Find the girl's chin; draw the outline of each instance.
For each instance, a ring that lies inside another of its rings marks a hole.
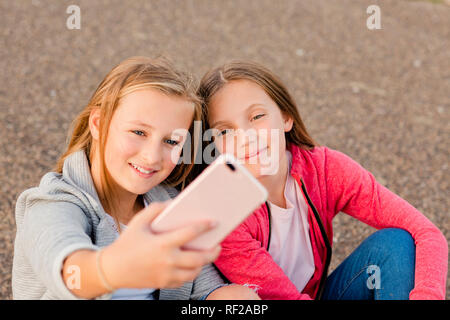
[[[159,184],[157,177],[156,178],[155,176],[148,179],[144,179],[144,181],[141,180],[143,179],[130,179],[128,184],[126,188],[129,192],[136,194],[144,194],[146,193],[154,187]]]
[[[244,166],[256,179],[277,174],[278,170],[279,169],[274,167],[276,166],[257,164],[249,164],[245,163]]]

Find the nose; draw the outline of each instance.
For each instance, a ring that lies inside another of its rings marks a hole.
[[[142,156],[142,160],[144,161],[145,165],[150,167],[155,170],[160,170],[161,168],[162,156],[163,152],[161,143],[155,139],[150,139],[150,140],[144,147],[141,154]]]
[[[258,131],[252,128],[248,128],[246,129],[241,129],[237,130],[235,139],[237,149],[243,151],[253,149],[258,143]]]

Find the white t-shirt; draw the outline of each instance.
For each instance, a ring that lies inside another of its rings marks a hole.
[[[269,252],[275,262],[281,267],[284,272],[301,293],[304,288],[314,273],[315,267],[311,243],[309,235],[308,208],[299,186],[294,178],[288,173],[284,193],[286,201],[286,208],[281,208],[268,201],[271,211],[271,236],[269,248]],[[292,159],[291,153],[287,150],[287,157],[289,162],[289,173],[291,167]]]
[[[116,300],[154,300],[154,293],[157,289],[149,288],[138,289],[134,288],[120,288],[122,289],[115,290],[112,295],[111,299]],[[111,223],[111,227],[115,229],[117,233],[118,232],[115,221],[109,214],[106,215]],[[121,223],[121,229],[124,230],[128,227]],[[148,204],[144,197],[145,208]],[[132,272],[132,270],[129,271]]]

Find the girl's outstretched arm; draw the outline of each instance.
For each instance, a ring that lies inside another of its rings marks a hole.
[[[220,246],[207,251],[193,251],[180,249],[184,244],[211,228],[211,224],[203,222],[190,225],[170,232],[155,234],[150,230],[150,222],[168,203],[153,203],[136,215],[130,222],[126,230],[110,245],[101,249],[101,259],[97,260],[98,247],[92,244],[85,221],[76,218],[77,209],[83,215],[79,206],[60,202],[50,205],[37,206],[27,216],[23,225],[23,233],[28,237],[25,250],[33,268],[47,288],[53,291],[55,295],[64,299],[89,298],[99,297],[113,289],[126,288],[174,288],[194,279],[201,271],[203,266],[215,260],[220,251]],[[71,281],[78,277],[79,283]]]

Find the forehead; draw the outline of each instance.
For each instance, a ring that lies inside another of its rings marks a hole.
[[[123,97],[113,116],[113,121],[128,122],[138,122],[145,123],[154,127],[163,127],[172,129],[189,127],[193,117],[194,111],[194,104],[185,98],[172,95],[168,95],[156,89],[142,89],[130,93]]]
[[[211,99],[208,107],[209,109],[208,121],[213,121],[223,117],[233,117],[238,115],[245,111],[250,106],[254,104],[260,104],[265,107],[270,109],[274,108],[279,109],[275,103],[264,90],[260,85],[248,80],[233,80],[224,85]]]

